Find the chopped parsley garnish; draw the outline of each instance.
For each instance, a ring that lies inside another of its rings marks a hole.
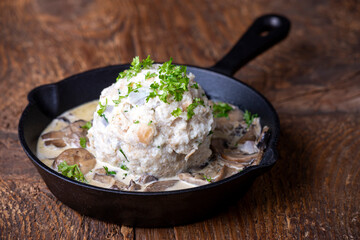
[[[81,127],[81,128],[89,130],[92,126],[92,125],[91,121],[87,121],[89,122],[85,122],[87,123],[82,126]]]
[[[145,76],[145,79],[149,79],[158,76],[156,75],[158,74],[154,73],[147,72]]]
[[[152,65],[154,61],[152,59],[151,61],[150,54],[147,58],[141,61],[140,60],[138,56],[133,58],[133,60],[131,64],[130,69],[124,71],[119,73],[118,78],[117,76],[116,81],[118,81],[118,80],[126,77],[127,79],[128,80],[135,76],[143,69],[149,69]]]
[[[180,116],[182,112],[183,111],[179,108],[175,109],[175,110],[171,112],[172,116],[176,117],[175,118]]]
[[[122,170],[127,171],[130,169],[125,165],[123,163],[120,167]]]
[[[248,128],[250,127],[254,119],[258,117],[258,115],[256,114],[250,114],[252,113],[247,110],[245,110],[244,117],[244,119],[246,123]]]
[[[139,122],[139,120],[135,120],[134,123],[134,124],[138,124]]]
[[[215,118],[228,117],[228,112],[232,110],[232,108],[229,104],[220,102],[218,103],[214,103],[213,106],[213,114]]]
[[[158,146],[156,147],[160,149],[160,146]]]
[[[183,94],[190,89],[188,89],[190,80],[186,73],[187,69],[186,66],[180,66],[172,64],[173,59],[171,57],[170,60],[164,63],[158,67],[158,73],[152,72],[146,72],[145,79],[152,78],[158,76],[161,82],[153,82],[150,86],[151,91],[146,98],[146,102],[153,98],[158,97],[162,102],[167,103],[172,99],[179,102],[183,99]],[[117,78],[117,81],[122,78],[127,78],[128,80],[135,76],[143,69],[147,69],[151,68],[154,61],[149,56],[141,62],[138,56],[134,58],[129,69],[121,72]],[[187,109],[187,120],[191,119],[194,114],[194,110],[197,106],[201,105],[205,106],[204,101],[199,98],[194,98],[192,104],[189,105]],[[131,92],[137,92],[141,85],[140,83],[136,83],[136,87],[134,87],[134,83],[130,82],[128,85],[128,90],[127,94],[123,96],[119,96],[119,99],[112,101],[116,104],[119,104],[122,98],[128,97]],[[176,108],[171,114],[175,117],[180,116],[182,112],[180,108]],[[190,87],[195,89],[199,89],[198,83],[193,83]]]
[[[211,182],[212,180],[212,178],[211,177],[207,177],[204,173],[204,176],[203,176],[206,181]]]
[[[197,88],[199,88],[197,83],[196,83],[192,85],[191,84],[191,88],[199,89]]]
[[[123,155],[127,161],[129,161],[126,156],[122,149],[120,148],[119,150]]]
[[[107,123],[108,121],[108,120],[105,115],[104,112],[106,109],[108,103],[107,102],[107,98],[106,101],[104,105],[101,104],[101,102],[99,102],[100,107],[98,111],[97,112],[99,116],[104,118],[106,121]]]
[[[106,175],[116,175],[116,171],[109,171],[107,166],[103,166],[104,170],[105,168]]]
[[[104,118],[107,123],[108,121],[108,120],[105,115],[106,114],[101,114],[100,116]]]
[[[117,105],[122,101],[120,100],[124,98],[127,96],[118,96],[120,97],[116,100],[111,100]]]
[[[141,63],[142,66],[140,67],[143,69],[148,69],[152,67],[152,65],[154,62],[150,57],[150,55],[148,55],[146,59],[144,59]]]
[[[207,136],[209,136],[213,134],[213,132],[214,131],[210,130]]]
[[[87,143],[86,137],[80,137],[80,145],[82,148],[86,148],[86,141]]]
[[[155,83],[150,86],[153,90],[147,98],[147,102],[151,98],[159,97],[162,102],[168,103],[168,99],[171,95],[176,101],[181,101],[183,97],[183,93],[188,90],[189,79],[186,74],[186,66],[177,66],[172,64],[172,58],[167,62],[163,63],[159,68],[159,72],[160,84]],[[161,90],[162,91],[161,95],[157,90]]]
[[[149,121],[148,126],[150,126],[151,125],[153,121],[151,121],[153,120]]]
[[[195,98],[193,102],[193,103],[190,104],[187,108],[187,118],[188,120],[191,119],[194,114],[194,110],[197,106],[201,105],[204,106],[204,102],[203,100],[199,98]]]
[[[101,102],[99,102],[99,106],[100,106],[99,110],[97,112],[99,116],[103,116],[102,115],[106,109],[108,103],[106,98],[106,101],[104,105],[101,104]]]
[[[58,171],[62,173],[61,174],[72,179],[83,182],[86,182],[86,180],[78,165],[76,164],[72,165],[68,165],[65,161],[63,162],[61,162],[58,166]]]

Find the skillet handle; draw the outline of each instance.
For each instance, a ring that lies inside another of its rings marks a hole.
[[[230,76],[231,76],[239,69],[257,56],[284,39],[288,35],[291,25],[289,20],[283,16],[271,14],[258,17],[227,55],[226,55],[209,70],[211,70]]]

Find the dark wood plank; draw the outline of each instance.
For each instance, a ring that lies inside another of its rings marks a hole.
[[[360,3],[354,0],[334,1],[303,1],[289,2],[284,0],[268,1],[264,0],[250,1],[227,0],[173,1],[155,0],[151,1],[129,0],[116,2],[83,0],[77,1],[5,0],[0,2],[0,105],[0,239],[11,239],[210,239],[360,239],[360,164],[359,131],[360,81]],[[189,225],[158,229],[132,228],[103,222],[80,215],[57,200],[47,188],[31,163],[23,152],[17,138],[17,126],[20,115],[27,103],[26,95],[34,86],[58,81],[67,76],[93,68],[109,65],[130,62],[135,55],[144,57],[150,54],[157,61],[166,61],[171,55],[175,62],[206,67],[212,65],[227,52],[256,17],[269,12],[274,12],[286,15],[291,19],[293,28],[287,40],[263,54],[236,73],[235,77],[249,84],[262,93],[273,103],[280,115],[282,133],[279,146],[280,159],[271,171],[257,179],[251,189],[237,203],[213,218]]]

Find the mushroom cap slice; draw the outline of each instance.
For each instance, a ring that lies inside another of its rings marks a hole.
[[[119,190],[123,190],[134,191],[139,190],[141,189],[141,185],[140,185],[136,183],[131,178],[129,185],[127,185],[124,183],[120,181],[116,180],[115,179],[115,183],[111,186],[111,189]]]
[[[130,180],[130,182],[127,188],[127,190],[132,191],[139,190],[141,189],[141,185],[137,184],[132,180]]]
[[[164,181],[160,181],[154,182],[150,184],[146,187],[144,191],[147,192],[153,192],[164,191],[168,188],[173,186],[180,180],[166,180]]]
[[[256,142],[258,148],[262,150],[265,150],[266,148],[267,143],[270,137],[270,133],[269,128],[268,126],[264,126],[260,135]]]
[[[68,149],[64,151],[57,157],[55,159],[53,163],[52,167],[57,170],[60,163],[65,162],[69,165],[72,165],[77,164],[84,175],[88,173],[90,170],[94,168],[96,164],[96,160],[94,156],[90,152],[85,149],[81,148],[71,148],[73,149]]]
[[[128,185],[127,185],[124,183],[120,181],[116,180],[115,179],[115,183],[111,186],[111,189],[120,190],[126,190],[128,189]]]
[[[82,128],[86,123],[87,122],[83,120],[79,120],[69,124],[69,125],[64,128],[58,131],[52,131],[44,134],[40,137],[44,140],[44,143],[46,146],[51,145],[53,145],[60,148],[73,144],[77,146],[78,147],[80,147],[80,138],[86,138],[87,133],[87,129]]]
[[[226,165],[224,165],[219,172],[214,178],[214,182],[216,182],[226,178],[230,176],[234,175],[234,174],[239,172],[239,170],[234,168],[229,167]]]
[[[145,174],[147,175],[142,175],[138,180],[138,182],[144,184],[149,183],[155,181],[156,181],[159,179],[155,177],[156,176]]]
[[[181,173],[179,174],[178,175],[179,179],[188,183],[200,186],[200,185],[204,185],[210,183],[205,179],[204,174],[198,173],[193,174],[189,173]]]
[[[95,173],[93,179],[96,181],[106,184],[111,185],[109,184],[114,184],[115,180],[113,175],[108,175],[106,174],[106,170],[103,168],[99,168],[95,170]]]
[[[102,175],[102,174],[95,173],[93,178],[94,180],[102,183],[107,184],[109,185],[114,183],[115,182],[114,177],[106,175]]]
[[[239,163],[247,163],[251,161],[257,157],[258,155],[258,153],[250,154],[245,154],[242,152],[236,149],[223,149],[225,150],[221,153],[221,157],[229,161],[233,161]]]

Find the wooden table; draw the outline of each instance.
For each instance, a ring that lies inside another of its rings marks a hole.
[[[109,238],[168,239],[360,239],[360,25],[360,2],[355,0],[305,1],[266,0],[256,1],[215,0],[149,1],[91,1],[1,0],[0,5],[0,160],[0,239],[105,239]],[[17,137],[17,126],[20,115],[27,103],[26,95],[33,87],[58,81],[68,76],[93,68],[129,62],[136,55],[143,57],[150,53],[156,61],[166,61],[171,55],[175,62],[206,67],[211,66],[229,50],[255,18],[263,14],[273,12],[285,15],[292,20],[292,31],[287,39],[243,68],[234,76],[253,86],[271,101],[279,113],[282,131],[279,146],[280,158],[272,170],[257,179],[245,196],[227,210],[208,220],[190,225],[159,229],[129,228],[103,222],[80,215],[57,200],[47,188],[32,164],[22,150]]]

